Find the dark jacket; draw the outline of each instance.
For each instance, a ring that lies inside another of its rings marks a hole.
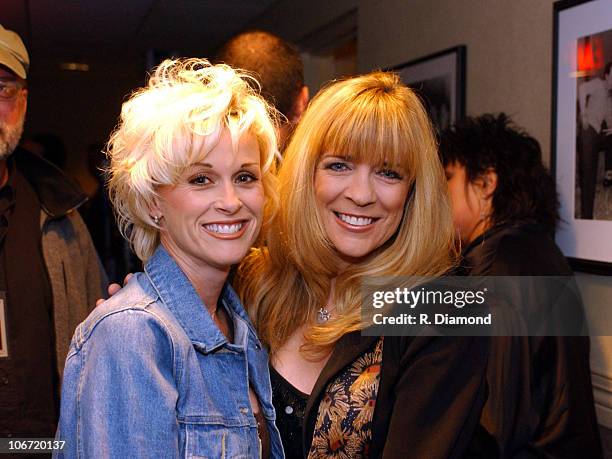
[[[35,191],[41,206],[40,215],[43,257],[51,286],[53,302],[53,315],[58,373],[61,379],[65,360],[74,330],[79,323],[86,318],[95,305],[96,299],[105,297],[107,281],[88,232],[76,209],[87,200],[85,194],[55,166],[19,147],[13,154],[15,165]]]
[[[485,369],[488,353],[488,338],[418,337],[384,337],[381,377],[374,414],[371,458],[457,458],[462,456],[477,424],[485,398]],[[304,452],[306,457],[311,443],[319,405],[326,387],[342,369],[353,362],[370,348],[379,337],[364,337],[358,331],[344,336],[338,341],[330,358],[318,379],[309,400],[304,421]]]
[[[478,431],[470,447],[470,457],[495,458],[601,458],[602,454],[594,407],[589,362],[589,336],[501,336],[492,339],[487,375],[489,396],[484,409]],[[472,242],[463,252],[462,268],[464,274],[475,276],[566,276],[573,281],[571,269],[550,235],[538,223],[518,222],[494,227]],[[527,290],[518,293],[523,300],[522,309],[536,316],[542,308],[559,307],[554,303],[556,292],[551,289],[535,292]],[[574,308],[575,330],[580,330],[582,303],[578,296],[569,308]]]

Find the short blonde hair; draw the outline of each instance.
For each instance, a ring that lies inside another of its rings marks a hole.
[[[121,232],[129,241],[137,256],[145,262],[159,245],[159,228],[150,215],[150,207],[159,185],[174,185],[186,167],[202,160],[217,143],[223,130],[228,129],[235,149],[241,135],[248,132],[256,137],[260,151],[264,193],[268,199],[265,211],[264,227],[276,204],[275,166],[278,155],[275,126],[276,112],[246,83],[251,77],[226,65],[212,65],[205,59],[181,59],[163,61],[149,79],[147,86],[135,92],[122,107],[120,121],[110,139],[107,150],[110,161],[108,187]]]
[[[321,91],[310,104],[298,126],[285,153],[279,176],[280,208],[268,235],[268,250],[254,251],[241,266],[240,290],[258,328],[258,334],[274,351],[300,326],[306,323],[311,325],[305,333],[306,349],[315,351],[327,349],[346,333],[360,328],[361,282],[367,276],[434,276],[443,274],[453,263],[453,226],[444,173],[437,154],[437,147],[431,123],[419,98],[392,73],[375,72],[370,74],[333,83]],[[394,236],[360,263],[351,266],[337,276],[334,303],[337,314],[324,324],[316,325],[315,314],[326,303],[330,288],[330,279],[337,274],[338,256],[326,233],[315,197],[314,184],[315,169],[320,158],[325,152],[382,167],[401,165],[413,189],[405,204],[404,215]]]

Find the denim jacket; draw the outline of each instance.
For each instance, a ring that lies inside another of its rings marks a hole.
[[[146,265],[145,272],[136,274],[126,287],[92,312],[76,329],[67,358],[63,379],[60,420],[56,438],[66,442],[64,450],[53,457],[174,458],[256,458],[260,456],[260,443],[248,393],[249,384],[257,396],[269,430],[272,458],[284,458],[272,403],[267,353],[261,345],[237,295],[227,283],[220,296],[234,324],[234,343],[230,343],[216,326],[188,279],[167,252],[160,246]]]

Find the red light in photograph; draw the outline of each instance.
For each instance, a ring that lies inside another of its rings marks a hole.
[[[577,53],[577,71],[584,74],[592,73],[602,68],[603,66],[603,40],[599,37],[585,37],[585,38],[578,40]]]

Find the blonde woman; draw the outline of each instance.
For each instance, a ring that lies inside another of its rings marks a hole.
[[[439,162],[430,122],[417,96],[400,82],[396,75],[379,72],[335,83],[320,92],[304,114],[285,153],[279,176],[280,209],[267,234],[267,248],[253,251],[239,269],[240,292],[261,337],[271,351],[272,380],[276,410],[287,457],[338,458],[392,457],[403,458],[442,458],[461,457],[477,423],[484,398],[484,371],[489,341],[477,338],[421,337],[367,337],[361,335],[360,298],[361,281],[368,276],[440,276],[452,266],[453,228],[442,167]]]
[[[251,90],[243,77],[227,66],[212,66],[205,60],[164,61],[151,77],[148,86],[137,92],[123,105],[121,121],[110,142],[110,193],[121,225],[146,269],[132,278],[127,286],[98,308],[76,329],[66,362],[62,390],[61,413],[57,438],[66,441],[64,450],[56,457],[283,457],[279,434],[275,426],[267,357],[235,292],[226,281],[231,266],[241,261],[255,241],[275,204],[274,167],[277,150],[274,129],[267,104]]]

